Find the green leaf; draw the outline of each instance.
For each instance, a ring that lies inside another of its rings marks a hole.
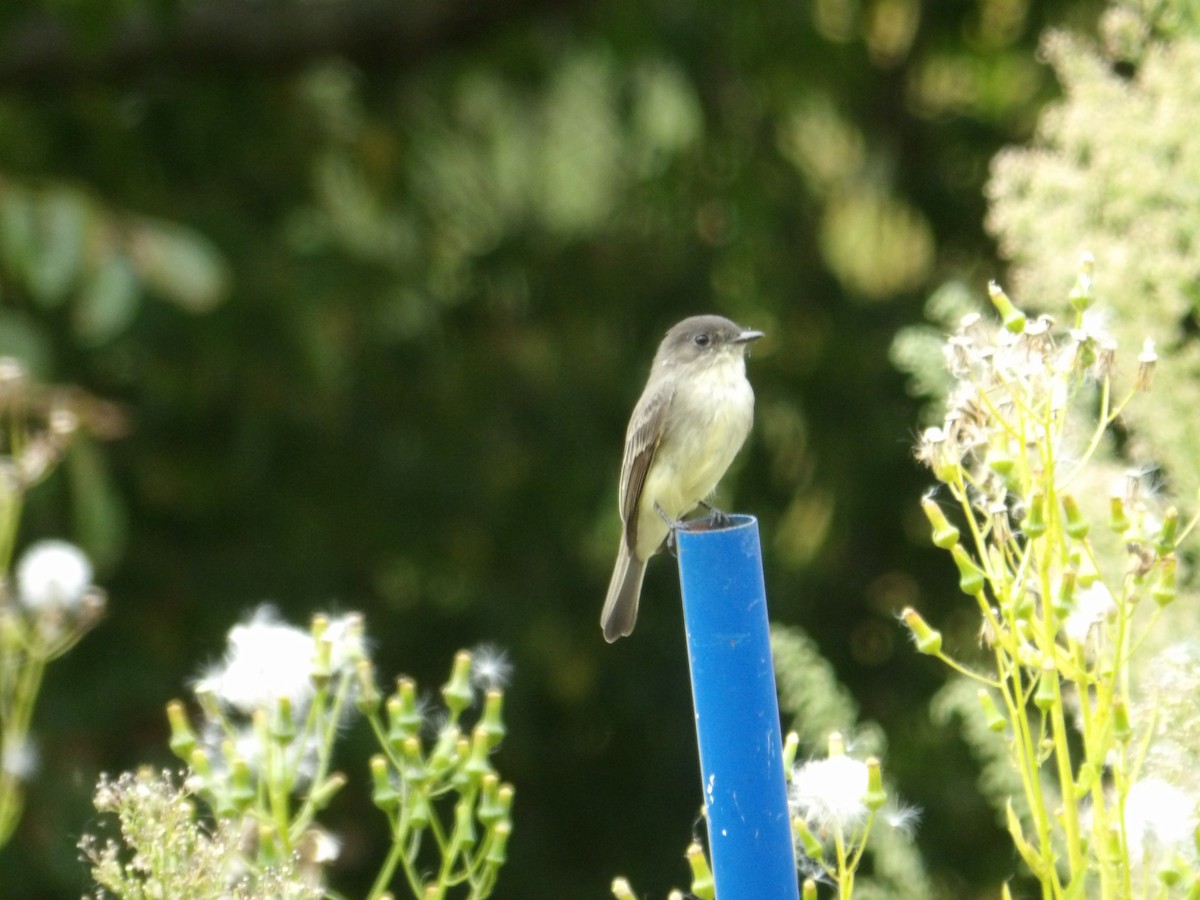
[[[35,237],[32,255],[28,262],[28,286],[35,299],[47,308],[60,305],[77,280],[83,263],[87,228],[91,212],[83,196],[74,191],[61,189],[46,193],[36,204],[34,211]]]
[[[74,439],[65,460],[65,466],[71,489],[74,531],[80,542],[98,568],[110,567],[118,561],[124,552],[128,535],[128,514],[123,500],[114,483],[105,458],[94,441],[82,433]]]
[[[0,191],[0,253],[3,257],[4,264],[22,279],[26,277],[35,253],[35,229],[32,199],[29,192],[6,181]]]
[[[19,361],[28,374],[40,380],[47,380],[53,369],[53,355],[50,342],[45,332],[34,319],[18,311],[0,308],[0,357],[12,357]]]
[[[131,237],[130,254],[135,270],[146,286],[164,298],[190,311],[199,313],[209,311],[222,300],[228,288],[229,275],[221,253],[207,238],[190,228],[162,221],[143,221]]]
[[[96,275],[85,285],[78,298],[74,310],[74,328],[82,342],[92,345],[103,344],[123,332],[135,318],[140,306],[140,291],[136,275],[128,259],[120,254],[114,254],[106,260]]]

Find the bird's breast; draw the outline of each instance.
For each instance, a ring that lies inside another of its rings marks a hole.
[[[656,550],[666,536],[666,524],[655,510],[655,503],[673,520],[679,520],[713,492],[744,442],[752,426],[754,399],[741,359],[734,364],[713,367],[682,383],[677,387],[663,431],[663,436],[646,479],[641,498],[637,554],[644,559]]]

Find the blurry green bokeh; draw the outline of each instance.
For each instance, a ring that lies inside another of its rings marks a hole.
[[[163,707],[223,645],[226,629],[264,599],[298,622],[320,608],[362,610],[383,676],[406,672],[435,685],[454,649],[485,641],[508,648],[515,665],[501,767],[517,788],[512,845],[497,897],[602,897],[618,872],[655,897],[687,878],[683,855],[701,803],[677,587],[669,558],[650,566],[637,634],[609,647],[597,620],[617,538],[616,483],[624,427],[660,334],[684,315],[716,311],[768,333],[748,365],[758,398],[757,429],[717,500],[761,519],[773,618],[806,629],[889,741],[888,765],[904,796],[928,810],[916,840],[947,897],[970,897],[1010,871],[1009,849],[974,789],[967,752],[925,710],[943,674],[906,648],[892,615],[919,595],[926,608],[950,610],[956,591],[940,557],[927,546],[915,502],[926,480],[909,459],[918,408],[887,356],[895,331],[919,320],[926,295],[952,275],[979,286],[998,271],[983,225],[986,167],[1001,145],[1024,138],[1055,83],[1034,55],[1039,32],[1052,21],[1089,28],[1096,2],[824,0],[802,3],[393,4],[371,0],[125,0],[121,4],[25,2],[0,9],[0,353],[20,355],[37,375],[120,403],[130,427],[119,440],[82,445],[26,513],[23,537],[72,536],[93,551],[110,598],[110,619],[50,673],[36,721],[42,764],[19,837],[0,857],[0,893],[9,898],[74,898],[87,883],[74,843],[93,818],[89,793],[99,772],[168,761]],[[329,814],[346,847],[335,881],[348,897],[360,892],[385,844],[367,803],[366,772],[349,772],[355,783]]]

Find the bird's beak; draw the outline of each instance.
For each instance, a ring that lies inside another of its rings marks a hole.
[[[738,336],[733,339],[733,343],[738,344],[749,344],[763,337],[765,332],[747,329],[742,331]]]

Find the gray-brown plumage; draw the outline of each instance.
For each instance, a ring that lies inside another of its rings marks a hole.
[[[727,319],[710,315],[688,318],[669,330],[658,348],[646,386],[634,409],[627,431],[618,500],[623,529],[616,562],[601,617],[604,636],[610,642],[631,633],[636,622],[640,592],[647,560],[663,548],[672,526],[713,492],[749,433],[753,419],[754,395],[745,375],[745,353],[750,343],[762,336],[761,332],[744,329]]]

